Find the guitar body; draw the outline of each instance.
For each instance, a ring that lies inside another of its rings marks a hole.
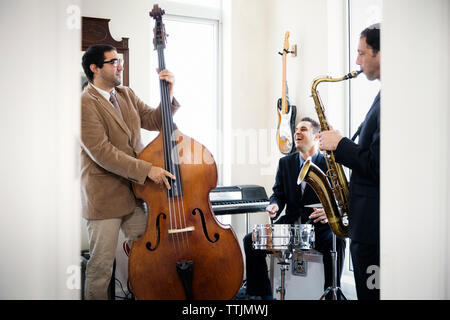
[[[290,105],[288,107],[288,112],[283,114],[281,106],[283,99],[278,99],[277,107],[278,115],[277,140],[278,145],[280,152],[287,155],[296,151],[294,140],[295,123],[297,111],[296,106]]]

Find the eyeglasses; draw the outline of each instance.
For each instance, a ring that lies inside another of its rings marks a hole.
[[[107,63],[112,65],[117,68],[119,65],[123,66],[123,60],[121,59],[115,59],[115,58],[108,61],[105,61],[103,62],[104,64]]]

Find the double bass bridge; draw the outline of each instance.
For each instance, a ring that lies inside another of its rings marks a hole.
[[[191,227],[188,227],[180,229],[169,229],[168,232],[170,234],[175,234],[187,232],[191,232],[195,230],[195,227],[193,226],[189,226]]]

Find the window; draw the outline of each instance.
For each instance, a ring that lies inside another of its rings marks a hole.
[[[205,145],[212,154],[217,162],[219,154],[219,123],[218,119],[219,109],[218,87],[219,41],[218,20],[194,18],[171,15],[164,15],[163,20],[168,38],[164,52],[167,69],[175,74],[176,79],[174,95],[182,106],[174,116],[174,121],[182,133]],[[160,98],[159,79],[152,76],[150,86],[151,97],[150,105],[158,105]],[[152,50],[151,67],[150,72],[154,72],[158,65],[157,51]],[[144,144],[156,137],[157,133],[142,130]]]
[[[382,0],[349,0],[349,52],[349,64],[351,70],[360,70],[359,66],[356,65],[357,51],[361,31],[372,24],[381,22]],[[355,132],[364,118],[380,88],[380,81],[369,81],[362,73],[359,77],[350,81],[350,100],[349,117],[350,129],[349,136],[351,137]]]
[[[179,3],[183,3],[183,4],[187,3],[191,5],[201,6],[206,7],[210,7],[215,8],[220,7],[220,1],[222,0],[170,0],[170,2]]]
[[[357,52],[361,31],[372,24],[381,22],[382,0],[348,0],[348,31],[349,65],[351,71],[361,69],[356,63]],[[349,83],[349,111],[348,115],[349,119],[348,137],[352,137],[363,120],[373,101],[380,88],[380,83],[377,81],[369,81],[364,75],[360,75],[356,79],[352,79]],[[347,237],[346,255],[344,264],[344,268],[341,280],[341,284],[348,298],[352,299],[356,299],[356,293],[354,290],[353,267],[350,252],[350,241]]]

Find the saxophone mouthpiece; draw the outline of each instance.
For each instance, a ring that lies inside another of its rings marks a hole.
[[[344,77],[345,79],[345,80],[353,78],[355,78],[363,71],[361,70],[356,70],[358,71],[353,71],[349,73]]]

